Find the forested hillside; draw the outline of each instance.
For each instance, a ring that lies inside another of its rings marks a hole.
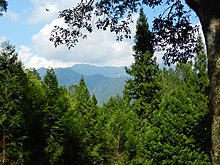
[[[116,165],[129,164],[133,165],[176,164],[211,164],[210,153],[210,119],[209,115],[207,91],[209,84],[207,73],[207,62],[202,40],[198,36],[198,51],[193,61],[189,61],[185,64],[178,63],[175,69],[160,69],[153,54],[151,35],[142,9],[137,24],[137,30],[135,38],[134,53],[135,62],[126,71],[131,77],[127,81],[123,96],[112,97],[101,106],[98,106],[95,95],[90,95],[85,79],[81,77],[78,83],[67,87],[59,86],[56,74],[53,68],[47,69],[45,76],[41,78],[35,69],[25,69],[18,59],[15,48],[8,43],[3,43],[0,52],[0,126],[1,131],[0,138],[0,164],[6,165],[10,164],[51,165],[69,165],[112,164]]]
[[[73,85],[79,82],[79,81],[82,75],[83,76],[86,84],[91,95],[95,95],[97,99],[98,103],[98,105],[101,105],[108,100],[111,96],[115,96],[118,95],[122,96],[125,84],[128,77],[124,69],[124,67],[99,67],[91,65],[82,64],[78,64],[68,68],[55,68],[54,71],[58,80],[58,84],[61,86],[67,86]],[[42,78],[45,76],[47,68],[41,68],[37,70],[40,75]]]

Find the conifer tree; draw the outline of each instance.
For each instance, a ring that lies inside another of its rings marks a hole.
[[[70,118],[69,112],[67,116],[66,115],[69,109],[72,113],[72,102],[71,104],[72,98],[69,92],[64,88],[59,88],[60,92],[59,91],[59,95],[56,99],[56,104],[51,108],[55,109],[53,111],[55,119],[53,123],[51,124],[50,129],[50,133],[48,137],[47,138],[47,145],[45,149],[46,152],[48,157],[48,163],[51,164],[58,164],[62,165],[63,164],[69,164],[64,161],[64,156],[66,149],[68,153],[68,149],[69,145],[72,145],[71,140],[72,137],[69,134],[68,128],[66,131],[65,125],[69,125],[69,121],[66,121],[66,118]],[[70,146],[71,149],[74,146]]]
[[[58,81],[53,68],[50,68],[49,70],[48,68],[46,74],[44,78],[44,82],[49,88],[53,90],[57,90],[58,86]]]
[[[58,153],[61,152],[57,145],[56,140],[59,140],[60,136],[58,136],[60,132],[59,129],[61,129],[59,123],[66,109],[64,105],[64,102],[60,100],[63,96],[63,92],[64,92],[58,85],[58,81],[55,72],[53,68],[49,68],[51,69],[48,69],[44,78],[44,85],[46,93],[46,105],[44,111],[44,128],[46,133],[45,136],[47,144],[45,150],[48,155],[49,162],[53,162],[56,158]],[[57,151],[58,152],[54,152],[52,151]]]
[[[89,91],[87,87],[83,76],[80,79],[80,80],[79,84],[74,85],[70,87],[70,90],[72,90],[73,96],[75,98],[77,107],[79,110],[83,112],[83,108],[84,109],[86,110],[89,105],[88,103],[90,98],[90,96]]]
[[[48,115],[46,119],[48,123],[49,124],[50,124],[54,123],[57,119],[57,115],[61,114],[60,113],[55,107],[56,107],[56,102],[58,97],[60,93],[58,85],[58,81],[53,68],[50,68],[49,70],[48,68],[46,74],[44,78],[44,83],[46,94],[46,102],[47,106],[45,110],[45,113]]]
[[[38,72],[35,68],[31,68],[26,70],[27,71],[27,75],[28,73],[31,77],[31,79],[34,78],[38,79],[36,80],[41,80],[40,74]]]
[[[210,83],[208,75],[208,66],[207,55],[205,51],[204,44],[200,35],[199,35],[197,39],[197,47],[198,49],[196,57],[195,55],[195,60],[194,67],[193,71],[196,76],[195,87],[195,92],[197,93],[197,97],[194,97],[194,102],[195,102],[199,112],[202,114],[199,119],[197,127],[195,128],[196,132],[194,135],[197,140],[197,146],[207,153],[208,154],[210,154],[211,144],[211,115],[210,110],[208,106],[208,98],[210,86]]]
[[[94,127],[94,117],[96,116],[94,112],[96,111],[96,98],[93,96],[91,101],[89,92],[83,77],[83,75],[80,80],[79,84],[77,84],[70,86],[69,90],[72,96],[71,106],[70,107],[64,115],[61,120],[63,124],[64,130],[65,130],[63,138],[63,145],[62,143],[63,151],[61,157],[64,163],[65,164],[69,164],[67,163],[74,164],[91,164],[88,153],[89,149],[92,145],[94,136],[92,136]],[[58,164],[62,164],[61,160]]]
[[[21,61],[18,60],[16,51],[14,47],[8,42],[2,43],[2,48],[0,52],[0,112],[0,153],[1,151],[0,158],[0,164],[6,165],[7,164],[23,164],[28,154],[25,149],[24,143],[27,136],[25,129],[25,115],[24,117],[26,107],[25,106],[26,97],[28,80],[26,75],[23,69]]]
[[[198,86],[197,91],[203,94],[207,94],[208,92],[209,83],[208,74],[207,58],[204,46],[201,35],[199,35],[197,39],[197,49],[198,47],[197,55],[195,57],[194,71],[198,78],[198,81],[196,82],[197,88]]]
[[[87,102],[89,100],[90,96],[89,91],[86,84],[83,75],[80,79],[79,85],[77,86],[75,86],[75,95],[78,100],[84,102],[84,101]]]
[[[204,48],[200,36],[198,39],[198,51],[195,58],[195,62],[189,61],[186,64],[178,63],[175,70],[164,70],[164,86],[162,100],[158,108],[155,112],[151,121],[152,127],[154,133],[150,133],[148,137],[152,141],[145,145],[150,148],[149,151],[152,155],[150,155],[150,159],[154,160],[155,165],[156,164],[211,164],[210,155],[210,146],[211,148],[210,139],[211,135],[210,133],[211,127],[210,115],[208,107],[208,99],[207,94],[204,90],[208,88],[209,84],[207,69],[207,64],[206,55],[204,52]]]
[[[188,88],[185,83],[184,85],[181,85],[170,91],[170,93],[164,96],[160,104],[160,109],[154,111],[153,117],[151,121],[152,125],[149,129],[154,130],[144,137],[145,138],[145,148],[148,148],[149,156],[148,154],[150,160],[153,160],[153,164],[211,164],[209,155],[209,151],[205,143],[210,143],[206,140],[210,137],[203,136],[207,134],[207,130],[202,126],[206,125],[204,120],[200,120],[206,115],[207,109],[207,100],[202,100],[197,97],[197,101],[205,108],[198,107],[192,97],[196,97],[196,92]],[[202,121],[203,125],[200,124]]]
[[[153,54],[154,53],[153,48],[151,32],[149,30],[149,24],[147,23],[147,19],[145,14],[144,13],[143,8],[140,9],[139,17],[136,24],[136,33],[134,37],[135,38],[134,41],[135,45],[133,46],[133,50],[138,52],[143,53],[147,52],[147,51]]]
[[[137,22],[137,29],[135,37],[135,44],[133,48],[134,52],[134,63],[129,67],[131,68],[126,68],[126,72],[133,78],[128,79],[124,94],[128,96],[135,107],[137,111],[140,116],[147,116],[150,111],[155,108],[154,105],[158,105],[154,102],[158,99],[158,90],[159,92],[161,87],[160,80],[161,80],[159,67],[156,61],[156,59],[153,55],[153,46],[151,40],[151,34],[148,28],[149,28],[146,17],[143,12],[143,9],[141,9],[139,18]]]
[[[44,150],[46,146],[46,132],[44,128],[44,119],[45,111],[44,113],[45,107],[49,106],[47,104],[46,92],[44,84],[40,81],[40,77],[36,70],[34,69],[30,69],[32,70],[26,70],[28,75],[28,79],[29,79],[27,96],[26,105],[28,107],[28,111],[25,114],[26,118],[26,129],[28,133],[28,137],[27,148],[29,152],[29,160],[25,163],[33,165],[46,164],[46,160],[47,156]]]

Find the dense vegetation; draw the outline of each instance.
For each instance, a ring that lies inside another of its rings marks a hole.
[[[8,43],[4,43],[0,52],[0,116],[0,150],[0,164],[29,164],[33,165],[46,164],[56,165],[69,164],[80,165],[87,164],[130,164],[134,165],[161,164],[211,164],[210,155],[210,122],[207,93],[209,82],[207,74],[207,62],[201,38],[198,38],[198,50],[195,59],[184,64],[178,63],[175,69],[159,69],[149,42],[147,46],[143,44],[147,49],[140,49],[138,45],[141,36],[150,37],[145,15],[141,11],[138,23],[134,51],[135,62],[126,71],[132,77],[127,83],[123,97],[113,97],[102,106],[97,106],[97,101],[94,95],[90,96],[83,77],[78,84],[67,87],[59,87],[53,68],[48,69],[43,81],[34,69],[24,69],[15,52],[15,48]]]

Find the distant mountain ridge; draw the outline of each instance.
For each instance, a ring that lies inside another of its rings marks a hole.
[[[84,75],[88,76],[96,74],[100,74],[105,76],[106,77],[114,78],[119,77],[127,77],[127,75],[125,71],[124,67],[120,67],[108,66],[101,67],[93,65],[87,64],[77,64],[73,66],[70,68],[77,72]]]
[[[111,96],[114,96],[118,94],[121,95],[125,85],[128,76],[125,71],[124,67],[98,67],[93,65],[85,64],[77,64],[73,66],[66,68],[54,68],[54,70],[58,80],[60,86],[64,86],[62,85],[68,86],[79,83],[79,81],[82,75],[83,75],[88,88],[91,94],[95,94],[96,97],[98,101],[99,106],[100,105],[107,101]],[[39,68],[38,72],[42,78],[43,78],[46,73],[47,68]]]

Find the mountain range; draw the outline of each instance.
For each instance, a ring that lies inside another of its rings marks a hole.
[[[122,95],[123,90],[126,82],[129,76],[126,73],[124,67],[113,67],[115,66],[99,67],[94,65],[84,64],[77,64],[73,66],[66,68],[54,68],[55,73],[57,77],[59,85],[62,86],[68,86],[79,83],[81,76],[83,76],[86,84],[90,93],[95,95],[98,101],[98,105],[102,105],[105,102],[112,96],[118,95],[116,94]],[[47,68],[39,68],[38,72],[42,78],[43,78],[46,73]]]

